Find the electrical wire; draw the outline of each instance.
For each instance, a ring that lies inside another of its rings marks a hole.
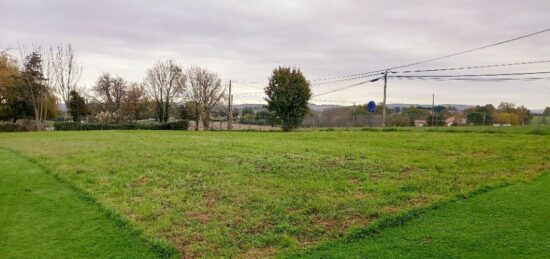
[[[261,87],[257,86],[253,86],[242,83],[238,83],[242,81],[232,81],[232,83],[236,83],[240,85],[241,86],[252,88],[260,90],[265,90]]]
[[[376,76],[384,73],[374,73],[372,74],[364,75],[351,78],[335,80],[331,81],[318,83],[310,84],[310,86],[318,86],[330,84],[347,81],[362,79]]]
[[[325,95],[336,92],[344,90],[361,85],[368,83],[375,82],[382,78],[383,77],[379,77],[374,79],[361,82],[344,87],[328,91],[318,94],[312,95],[312,97],[322,96]]]
[[[336,103],[351,104],[355,104],[355,102],[341,101],[335,100],[323,99],[315,98],[311,98],[311,101],[323,102]]]
[[[428,77],[416,78],[412,77],[410,78],[397,78],[395,79],[404,80],[424,80],[445,81],[471,81],[488,82],[509,81],[527,81],[546,80],[550,80],[550,77],[539,77],[517,78],[448,78],[432,77]]]
[[[430,62],[452,57],[462,55],[489,48],[501,45],[515,41],[545,33],[550,31],[550,28],[547,29],[531,33],[517,37],[506,40],[483,46],[465,50],[434,58],[429,59],[403,65],[391,67],[383,69],[360,73],[348,75],[331,77],[310,80],[313,81],[324,81],[337,79],[344,78],[348,78],[376,73],[384,72],[390,70],[400,69]]]
[[[503,64],[485,65],[471,66],[457,67],[447,68],[431,69],[417,70],[395,71],[391,71],[391,73],[411,73],[432,72],[444,71],[465,70],[471,69],[488,68],[501,67],[512,66],[527,65],[534,64],[549,63],[550,61],[550,60],[542,60],[540,61],[533,61],[523,62],[507,63]]]
[[[545,74],[550,74],[550,71],[540,71],[538,72],[529,72],[511,73],[489,74],[474,74],[452,75],[396,75],[388,76],[391,78],[446,78],[467,77],[483,77],[504,76],[526,75]]]

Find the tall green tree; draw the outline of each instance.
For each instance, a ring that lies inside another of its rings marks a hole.
[[[302,122],[308,110],[308,103],[312,95],[309,82],[305,78],[299,69],[287,67],[277,67],[273,72],[269,79],[269,83],[265,90],[267,97],[264,99],[268,102],[267,109],[275,113],[282,123],[282,127],[283,131],[290,131],[298,127]]]
[[[89,114],[89,110],[88,109],[84,98],[75,91],[73,90],[69,92],[68,106],[68,110],[74,122],[80,122],[81,118]]]
[[[496,111],[496,110],[492,104],[488,104],[484,106],[479,106],[479,105],[475,107],[467,109],[464,111],[467,117],[467,119],[468,123],[476,125],[492,125],[494,122]]]
[[[21,85],[20,72],[17,64],[17,60],[7,53],[2,51],[0,54],[0,120],[9,120],[14,123],[20,119],[26,118],[33,115],[33,108],[26,96],[24,90],[25,90]]]
[[[180,118],[184,120],[193,121],[195,122],[195,130],[197,131],[199,130],[200,114],[200,104],[197,103],[193,101],[186,101],[180,108]]]
[[[47,117],[48,113],[48,105],[51,100],[51,89],[47,86],[46,81],[51,79],[49,79],[44,76],[44,67],[41,50],[39,49],[31,52],[24,57],[24,63],[23,70],[21,73],[20,79],[21,86],[24,90],[25,98],[32,104],[35,118],[36,130],[42,130],[44,121]]]

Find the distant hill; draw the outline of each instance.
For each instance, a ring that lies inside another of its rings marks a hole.
[[[249,108],[255,110],[263,110],[265,109],[265,105],[263,104],[240,104],[238,105],[234,105],[234,107],[240,110],[247,108]],[[325,110],[340,107],[344,107],[340,105],[327,105],[309,104],[309,108],[315,111],[323,111]]]
[[[322,111],[334,108],[346,107],[342,105],[324,104],[309,104],[309,108],[315,111]],[[429,108],[432,104],[412,104],[399,103],[395,104],[388,104],[387,106],[392,109],[397,107],[402,108],[407,108],[411,106],[417,106]],[[254,110],[261,110],[265,109],[264,104],[240,104],[235,106],[235,108],[240,109],[250,108]],[[476,106],[473,105],[459,104],[435,104],[438,106],[453,107],[460,111]]]
[[[249,108],[253,110],[261,110],[265,109],[264,104],[236,104],[238,105],[234,105],[234,109],[235,108],[239,110],[240,110],[244,109]]]
[[[430,104],[388,104],[387,106],[390,108],[397,108],[395,107],[403,108],[407,108],[411,106],[417,106],[427,108],[429,108],[433,106]],[[463,111],[466,109],[470,108],[475,107],[475,105],[457,104],[436,104],[436,106],[453,107],[457,109],[459,111]]]

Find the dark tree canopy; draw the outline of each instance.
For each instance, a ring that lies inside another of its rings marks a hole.
[[[20,86],[21,82],[19,69],[17,65],[17,61],[7,54],[0,53],[0,120],[9,120],[15,123],[19,119],[26,118],[33,115],[33,108],[29,100],[26,98],[25,89]]]
[[[80,122],[80,119],[85,116],[89,114],[89,112],[84,98],[77,93],[77,92],[73,90],[74,91],[70,91],[69,96],[68,110],[74,122]]]
[[[467,109],[464,111],[467,117],[467,119],[468,123],[476,125],[489,125],[493,124],[495,119],[496,111],[495,107],[491,104],[488,104],[484,106],[479,106],[479,105],[475,107]]]
[[[305,78],[299,69],[286,67],[281,67],[274,69],[269,81],[269,85],[265,88],[265,92],[268,97],[264,99],[268,102],[267,109],[270,111],[274,112],[281,122],[284,131],[290,131],[298,127],[301,123],[308,110],[308,102],[312,95],[309,82]]]

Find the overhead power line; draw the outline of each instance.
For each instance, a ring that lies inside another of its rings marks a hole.
[[[418,78],[412,77],[410,78],[397,78],[395,79],[404,80],[424,80],[445,81],[474,81],[485,82],[506,81],[525,81],[546,80],[550,80],[550,77],[537,77],[515,78],[466,78],[462,77],[454,78],[429,77],[424,77]]]
[[[517,62],[513,63],[497,64],[490,65],[468,66],[459,67],[445,68],[433,69],[415,70],[395,71],[390,72],[392,73],[412,73],[431,72],[446,71],[463,70],[474,69],[485,68],[502,67],[511,66],[528,65],[533,64],[550,63],[550,60],[541,60],[539,61]]]
[[[356,80],[372,77],[382,74],[384,73],[374,73],[372,74],[371,74],[353,77],[353,78],[342,79],[330,81],[325,82],[317,83],[310,84],[310,86],[318,86],[323,85],[330,84],[347,81]]]
[[[232,80],[233,83],[248,84],[260,84],[263,82],[256,81],[252,81],[236,80]]]
[[[344,87],[332,90],[318,94],[313,95],[312,97],[315,97],[325,95],[336,92],[344,90],[361,85],[368,83],[375,82],[382,78],[383,77],[379,77],[377,78],[361,82]]]
[[[453,53],[438,57],[420,61],[403,65],[396,66],[383,69],[349,75],[339,76],[330,77],[318,79],[314,79],[311,81],[323,81],[339,79],[349,78],[376,73],[384,72],[389,70],[400,69],[413,66],[422,64],[447,58],[453,57],[466,54],[485,49],[505,44],[523,39],[545,33],[550,31],[550,28],[547,29],[531,33],[517,37],[506,40],[483,46],[465,50]]]
[[[262,87],[249,85],[243,82],[246,82],[244,81],[232,81],[232,83],[236,83],[242,86],[256,89],[260,90],[264,90],[264,88]],[[258,83],[256,82],[248,82],[251,83]]]
[[[356,102],[343,101],[339,100],[322,99],[318,98],[312,98],[310,102],[312,103],[311,101],[323,102],[336,103],[351,104],[355,104]]]
[[[263,92],[248,92],[244,93],[236,93],[232,95],[239,96],[243,96],[258,95],[262,95],[266,93]]]
[[[474,74],[452,75],[398,75],[390,76],[388,77],[395,78],[446,78],[467,77],[483,77],[504,76],[508,76],[525,75],[546,74],[550,74],[550,71],[541,71],[539,72],[531,72],[511,73],[489,74]]]

